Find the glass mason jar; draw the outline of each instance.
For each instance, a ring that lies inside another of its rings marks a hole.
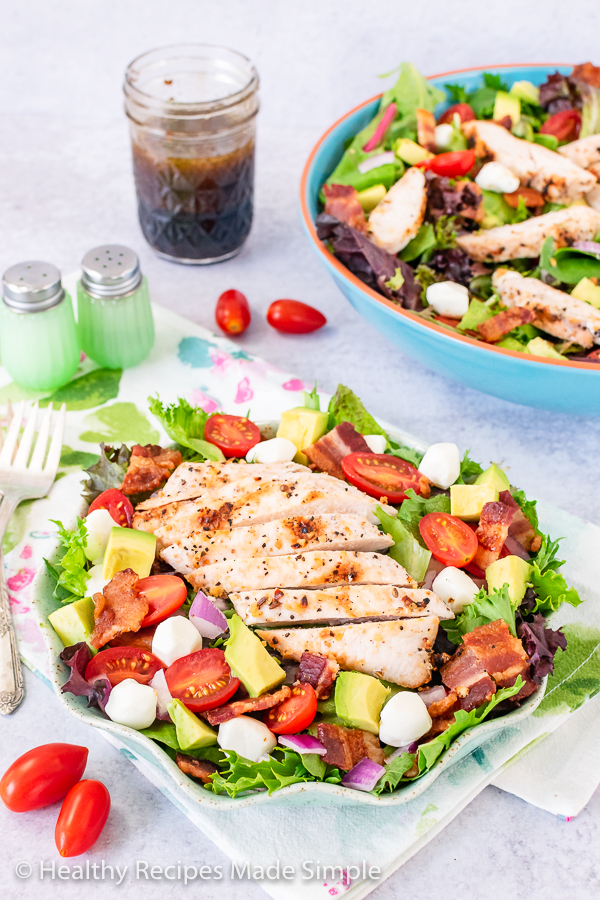
[[[63,289],[59,270],[53,265],[38,261],[28,261],[12,266],[3,275],[3,300],[0,304],[0,355],[2,363],[16,383],[31,391],[51,391],[67,383],[78,367],[80,354],[71,299]]]
[[[150,51],[135,59],[126,70],[124,89],[126,113],[130,122],[134,171],[140,223],[145,238],[158,255],[170,260],[187,264],[205,264],[225,260],[239,252],[250,230],[253,210],[255,119],[258,109],[258,75],[248,58],[229,49],[200,44],[183,44]]]

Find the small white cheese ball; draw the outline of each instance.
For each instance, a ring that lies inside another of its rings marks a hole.
[[[384,454],[387,444],[385,436],[381,435],[362,435],[365,441],[373,453],[380,454]]]
[[[202,638],[198,631],[189,619],[182,616],[174,616],[159,623],[154,634],[152,642],[152,653],[160,659],[166,666],[170,666],[176,660],[202,649]]]
[[[436,147],[440,150],[445,150],[450,146],[454,133],[452,125],[448,123],[443,123],[435,127],[435,139]]]
[[[87,596],[94,598],[93,597],[95,593],[103,593],[104,588],[108,582],[103,575],[103,566],[99,564],[91,567],[88,572],[89,576],[86,585]]]
[[[129,678],[122,681],[112,688],[105,710],[110,719],[115,722],[139,730],[150,727],[156,718],[157,700],[157,692],[147,684],[140,684],[136,680]]]
[[[219,746],[224,750],[230,750],[251,761],[259,762],[271,752],[277,744],[277,737],[268,729],[265,724],[256,719],[243,715],[232,719],[220,725],[217,738]]]
[[[87,535],[87,543],[84,551],[87,559],[95,563],[101,563],[103,559],[106,548],[111,531],[117,524],[106,509],[97,509],[88,514],[85,520]]]
[[[443,569],[436,577],[432,585],[432,590],[443,600],[448,603],[455,614],[461,613],[465,607],[472,603],[478,591],[477,586],[467,573],[455,567],[450,566]]]
[[[249,464],[253,462],[260,463],[279,463],[292,461],[297,452],[297,448],[293,442],[283,437],[277,437],[272,439],[260,442],[250,449],[246,456],[246,460]]]
[[[419,472],[427,477],[435,486],[446,489],[455,483],[460,474],[460,456],[458,446],[453,443],[437,443],[430,446],[427,450],[418,468]]]
[[[400,691],[391,698],[381,711],[379,737],[381,742],[397,747],[411,743],[426,734],[431,727],[432,721],[425,703],[418,694],[408,691]]]
[[[469,293],[468,288],[463,285],[450,281],[432,283],[427,289],[426,294],[427,302],[438,314],[455,318],[462,318],[467,311],[469,306]]]
[[[475,181],[480,188],[499,193],[512,193],[519,187],[520,183],[519,178],[504,165],[498,162],[493,161],[485,164],[476,177]]]

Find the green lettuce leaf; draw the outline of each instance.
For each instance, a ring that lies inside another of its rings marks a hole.
[[[478,592],[473,603],[466,606],[462,613],[458,614],[455,619],[441,622],[450,640],[457,645],[461,644],[463,636],[478,627],[502,619],[506,622],[513,636],[516,636],[515,610],[512,605],[508,592],[508,585],[504,584],[500,590],[494,590],[488,595],[483,588]]]
[[[457,326],[458,331],[463,331],[472,330],[476,331],[478,326],[488,319],[496,315],[485,303],[475,297],[472,298],[468,309]]]
[[[590,278],[595,277],[600,279],[600,260],[595,254],[569,247],[565,247],[555,250],[554,238],[548,237],[544,242],[540,259],[540,267],[560,282],[567,284],[575,285],[584,277]]]
[[[456,484],[473,484],[478,476],[484,471],[481,465],[470,458],[468,449],[465,453],[461,462],[461,469]]]
[[[218,794],[226,793],[231,797],[248,790],[266,789],[270,794],[290,784],[318,780],[337,784],[342,780],[338,770],[327,767],[321,778],[312,773],[305,764],[301,755],[291,750],[276,748],[270,755],[268,761],[257,763],[252,762],[231,751],[227,751],[227,762],[223,771],[213,776],[212,782],[204,787]]]
[[[390,441],[391,447],[391,454],[404,460],[410,463],[417,468],[418,468],[424,456],[424,452],[418,450],[414,448],[407,447],[402,445],[397,445],[393,442]]]
[[[527,517],[535,531],[539,534],[539,525],[536,507],[538,502],[528,500],[523,490],[511,489],[511,493],[514,499],[521,508],[523,514]]]
[[[407,497],[398,509],[398,520],[404,523],[415,536],[419,534],[418,526],[421,519],[430,512],[439,512],[450,513],[451,506],[449,497],[445,494],[439,494],[426,499],[416,494],[412,488],[406,491]]]
[[[401,260],[408,262],[415,260],[427,251],[432,250],[436,247],[436,237],[433,225],[430,223],[423,223],[420,227],[416,235],[398,255]]]
[[[387,437],[386,432],[381,428],[373,417],[368,413],[360,399],[346,386],[339,384],[336,393],[331,399],[328,408],[329,414],[328,431],[333,429],[342,422],[350,422],[360,434],[378,434]]]
[[[482,191],[483,197],[483,205],[485,216],[481,227],[486,229],[507,224],[515,224],[524,220],[530,217],[527,207],[519,201],[519,205],[516,210],[510,206],[504,198],[503,194],[483,189]]]
[[[149,407],[151,412],[159,421],[171,439],[181,446],[192,450],[200,458],[219,462],[225,460],[222,452],[214,445],[204,440],[204,430],[209,414],[198,407],[192,407],[190,403],[183,398],[178,398],[178,403],[165,407],[157,396],[148,398]],[[190,458],[188,453],[185,457]]]
[[[564,603],[568,603],[574,607],[580,605],[582,601],[575,589],[568,586],[563,574],[551,567],[541,570],[537,558],[532,561],[532,569],[529,580],[537,596],[537,603],[533,612],[549,613],[558,609]]]
[[[404,62],[400,65],[398,78],[395,84],[383,94],[379,109],[381,114],[391,102],[395,102],[397,107],[397,117],[390,130],[390,136],[394,138],[401,136],[401,132],[416,131],[417,124],[416,117],[417,107],[433,112],[438,104],[445,100],[445,93],[433,86],[428,80],[423,77],[412,63]]]
[[[87,532],[85,522],[78,517],[76,528],[72,531],[67,530],[59,520],[50,520],[57,526],[59,540],[64,552],[60,562],[55,566],[46,561],[46,567],[50,574],[57,577],[55,586],[54,597],[64,603],[69,603],[87,596],[86,586],[90,576],[88,571],[89,563],[85,554],[85,548],[87,544]]]
[[[391,791],[395,790],[404,775],[412,766],[416,758],[416,754],[406,752],[396,757],[386,766],[386,770],[377,783],[372,793],[379,795],[386,791]]]
[[[125,444],[114,448],[101,442],[100,447],[100,456],[97,462],[85,470],[88,476],[84,483],[83,496],[87,503],[91,504],[103,491],[113,488],[120,488],[123,482],[131,456],[131,452]]]
[[[394,541],[394,544],[387,553],[407,570],[408,574],[419,583],[424,580],[432,554],[416,538],[405,524],[397,518],[387,514],[378,506],[374,513],[381,523],[384,531],[389,534]]]

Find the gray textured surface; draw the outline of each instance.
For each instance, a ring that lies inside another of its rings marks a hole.
[[[0,149],[0,268],[25,258],[48,259],[66,271],[74,268],[89,247],[113,240],[137,249],[155,300],[210,328],[217,295],[231,286],[246,292],[255,320],[239,344],[329,391],[341,380],[355,389],[374,413],[428,440],[453,440],[480,459],[502,461],[511,467],[511,480],[531,492],[589,520],[600,522],[595,491],[600,421],[559,416],[502,402],[448,382],[405,358],[359,318],[331,283],[302,235],[297,212],[297,188],[302,165],[315,140],[336,117],[380,89],[375,73],[389,71],[402,59],[412,59],[427,75],[463,66],[526,61],[580,62],[595,56],[600,13],[589,3],[479,2],[412,4],[380,0],[368,5],[358,0],[301,3],[183,0],[171,5],[155,0],[62,0],[52,3],[31,0],[4,12],[0,38],[2,141]],[[134,56],[150,47],[185,39],[228,44],[254,59],[262,77],[255,226],[242,254],[218,267],[185,269],[156,259],[145,245],[137,223],[125,121],[121,111],[121,81],[124,68]],[[576,822],[564,823],[490,787],[453,824],[373,895],[378,898],[419,896],[440,883],[448,900],[506,896],[540,898],[568,892],[575,898],[591,896],[598,888],[600,800],[597,794]],[[220,852],[102,739],[64,716],[43,684],[28,676],[26,704],[10,719],[0,721],[0,770],[24,750],[41,741],[67,740],[90,746],[93,775],[105,779],[113,794],[113,813],[92,857],[119,865],[142,860],[226,863]],[[54,858],[54,809],[16,817],[0,808],[2,896],[32,898],[41,890],[65,897],[82,895],[76,884],[18,880],[13,873],[15,862]],[[287,296],[313,303],[328,315],[329,327],[311,337],[283,337],[271,331],[263,317],[271,300]],[[257,885],[206,882],[201,889],[206,898],[265,896]],[[160,882],[120,887],[128,897],[163,897],[164,889]],[[93,881],[82,890],[109,895],[111,885]]]

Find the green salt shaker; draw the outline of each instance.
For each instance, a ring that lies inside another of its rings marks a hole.
[[[0,355],[3,365],[16,383],[32,391],[50,391],[66,384],[79,366],[80,356],[71,298],[63,289],[59,270],[53,265],[39,261],[28,261],[11,266],[3,275],[3,300],[0,304]]]
[[[142,276],[137,255],[127,247],[111,244],[101,246],[89,251],[82,260],[82,274],[78,286],[78,325],[81,348],[94,361],[101,366],[114,369],[128,368],[136,365],[146,358],[154,343],[154,326],[146,278]]]

